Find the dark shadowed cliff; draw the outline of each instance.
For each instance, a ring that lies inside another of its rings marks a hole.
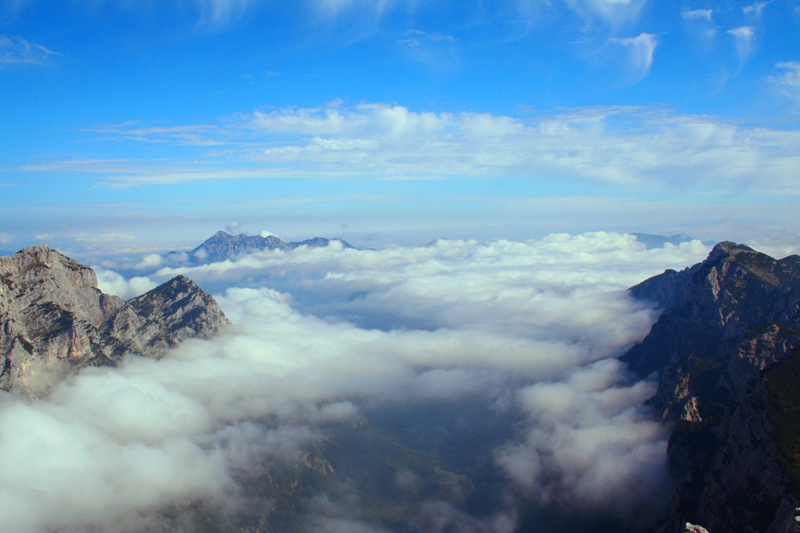
[[[674,428],[669,442],[668,459],[677,483],[671,514],[663,531],[681,532],[686,522],[702,525],[712,533],[732,531],[753,532],[794,532],[800,472],[800,373],[797,369],[800,361],[800,256],[791,256],[779,261],[742,245],[726,242],[718,244],[704,262],[679,272],[668,271],[631,288],[633,296],[656,301],[664,311],[644,341],[630,350],[623,358],[641,375],[659,372],[659,388],[651,403]]]

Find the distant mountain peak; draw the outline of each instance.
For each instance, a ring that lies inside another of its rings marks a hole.
[[[337,242],[344,249],[355,248],[342,239],[317,237],[297,242],[286,242],[273,234],[265,235],[231,234],[220,230],[189,252],[171,252],[165,255],[174,265],[187,262],[204,264],[232,260],[240,256],[267,250],[292,250],[304,246],[310,248],[322,248]]]

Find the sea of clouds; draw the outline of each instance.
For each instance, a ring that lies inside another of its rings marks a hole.
[[[432,512],[429,530],[512,531],[519,502],[593,509],[625,517],[658,497],[663,486],[667,434],[642,404],[654,393],[654,382],[636,380],[616,358],[646,335],[658,314],[649,303],[631,300],[625,289],[668,268],[680,269],[703,260],[710,250],[699,241],[648,249],[631,235],[593,233],[573,236],[560,234],[529,242],[438,241],[423,247],[366,250],[346,249],[336,242],[324,248],[266,251],[215,264],[176,268],[145,261],[150,270],[127,280],[113,271],[98,269],[101,289],[130,298],[181,272],[212,290],[232,325],[210,341],[189,340],[158,361],[129,356],[117,368],[90,368],[59,384],[46,399],[30,400],[5,393],[0,396],[0,512],[8,531],[27,532],[137,529],[146,515],[170,505],[198,498],[222,507],[236,504],[237,474],[256,458],[293,461],[304,447],[319,441],[326,424],[357,420],[364,405],[398,406],[419,401],[459,401],[478,398],[520,412],[523,420],[514,437],[494,449],[493,462],[508,481],[509,505],[490,520],[476,521],[453,509]],[[317,531],[377,530],[372,526],[323,512],[308,523]]]

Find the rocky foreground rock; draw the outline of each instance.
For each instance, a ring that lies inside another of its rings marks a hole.
[[[668,460],[677,484],[669,520],[660,531],[682,532],[686,523],[699,524],[712,533],[735,531],[781,533],[800,532],[795,516],[800,500],[800,257],[794,255],[779,261],[745,246],[727,242],[718,244],[704,262],[679,272],[668,271],[631,289],[633,296],[657,301],[663,312],[644,341],[630,350],[623,358],[643,376],[656,371],[660,377],[658,392],[650,402],[674,429],[669,440]]]
[[[46,393],[57,381],[79,368],[92,365],[114,365],[126,354],[133,353],[148,357],[159,357],[169,348],[188,338],[207,339],[217,334],[228,322],[215,300],[185,276],[178,276],[143,295],[126,302],[117,296],[105,294],[99,291],[95,272],[45,245],[24,248],[12,256],[0,258],[0,389],[36,396]]]

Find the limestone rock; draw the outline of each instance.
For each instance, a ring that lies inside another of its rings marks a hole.
[[[26,248],[10,257],[0,257],[0,388],[34,396],[44,394],[58,381],[78,368],[90,365],[113,365],[128,352],[158,358],[168,348],[189,337],[209,338],[217,333],[227,324],[227,320],[215,301],[188,278],[180,276],[129,302],[112,295],[103,294],[97,287],[97,278],[93,271],[45,245]]]

